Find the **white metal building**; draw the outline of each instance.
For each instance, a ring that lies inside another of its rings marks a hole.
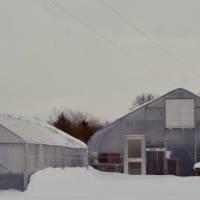
[[[87,146],[82,142],[55,128],[51,126],[36,119],[32,120],[33,119],[29,120],[9,115],[0,115],[0,189],[9,189],[11,188],[23,190],[27,188],[28,182],[31,175],[32,174],[37,171],[49,167],[84,167],[88,165]]]

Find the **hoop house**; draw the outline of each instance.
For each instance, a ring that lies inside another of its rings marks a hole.
[[[8,189],[12,188],[22,190],[26,189],[28,184],[29,179],[32,174],[37,171],[49,167],[83,167],[87,166],[87,148],[85,144],[63,132],[51,126],[36,119],[32,120],[33,119],[29,120],[9,115],[0,115],[0,189]]]
[[[141,106],[110,124],[106,127],[96,132],[90,140],[88,144],[91,165],[98,169],[105,171],[112,171],[133,174],[155,174],[159,175],[164,174],[172,174],[186,176],[193,174],[193,164],[200,160],[200,97],[185,89],[179,88]]]

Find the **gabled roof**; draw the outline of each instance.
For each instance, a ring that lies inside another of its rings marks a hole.
[[[25,143],[38,144],[42,144],[58,146],[62,146],[72,148],[87,148],[85,144],[82,142],[63,132],[46,123],[41,121],[38,119],[26,119],[21,117],[17,117],[13,115],[10,115],[0,114],[0,125],[7,129],[13,134],[19,138]]]

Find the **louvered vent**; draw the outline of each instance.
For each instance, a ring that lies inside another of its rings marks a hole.
[[[166,102],[166,128],[194,128],[195,124],[194,121],[194,99],[167,99]]]

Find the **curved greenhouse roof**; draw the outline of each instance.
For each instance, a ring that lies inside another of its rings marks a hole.
[[[19,138],[23,143],[40,144],[59,146],[62,146],[72,148],[87,148],[87,146],[82,142],[77,139],[76,139],[62,131],[61,131],[50,125],[37,119],[29,119],[13,116],[15,115],[0,114],[0,125]]]
[[[148,130],[145,129],[146,125],[145,124],[145,108],[152,107],[161,108],[165,108],[165,98],[175,95],[175,99],[178,95],[178,98],[188,98],[197,97],[199,100],[199,106],[200,104],[200,100],[199,96],[185,89],[181,88],[176,89],[171,91],[167,93],[137,107],[125,115],[116,120],[105,127],[99,130],[92,136],[88,142],[88,147],[90,152],[99,152],[103,153],[107,152],[118,153],[123,153],[124,149],[123,143],[124,139],[124,135],[130,134],[131,135],[135,133],[138,134],[146,134],[147,130],[149,135],[153,132],[157,133],[165,128],[161,122],[154,126],[157,127],[155,131],[152,127],[156,121],[153,117],[157,117],[159,122],[159,119],[164,119],[162,116],[165,116],[161,110],[162,117],[159,110],[157,114],[151,110],[151,114],[147,117],[151,118],[151,125],[149,125]]]

